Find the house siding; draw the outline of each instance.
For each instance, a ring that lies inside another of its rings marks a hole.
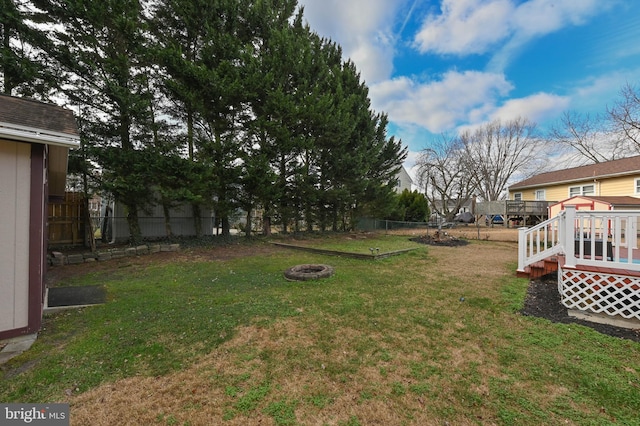
[[[537,189],[541,189],[545,190],[545,201],[555,201],[567,198],[568,187],[551,186],[544,186],[537,188],[526,188],[526,189],[510,191],[509,195],[509,199],[511,200],[515,199],[513,194],[518,193],[522,194],[521,201],[536,201],[535,194]]]
[[[571,197],[569,192],[569,188],[575,186],[582,186],[591,184],[595,185],[595,193],[590,195],[601,196],[631,196],[640,197],[635,191],[635,183],[636,179],[640,179],[640,174],[618,177],[602,179],[593,179],[555,185],[550,184],[533,187],[509,190],[509,199],[513,199],[514,193],[522,193],[522,201],[531,201],[535,200],[535,192],[539,189],[544,189],[546,201],[560,201]]]
[[[640,174],[634,175],[625,177],[608,179],[600,182],[600,188],[601,194],[596,195],[619,196],[625,195],[630,196],[638,196],[635,191],[635,180],[640,178]]]
[[[30,238],[29,223],[30,219],[29,215],[23,212],[30,212],[31,170],[31,144],[19,143],[0,140],[0,195],[4,201],[0,205],[0,233],[3,242],[0,252],[0,303],[0,332],[27,327],[29,320],[29,246]]]
[[[568,198],[568,186],[556,186],[554,187],[549,187],[546,191],[546,201],[556,201]]]
[[[406,189],[409,191],[411,191],[412,180],[408,173],[404,167],[402,167],[396,176],[398,183],[395,188],[396,193],[402,193]]]

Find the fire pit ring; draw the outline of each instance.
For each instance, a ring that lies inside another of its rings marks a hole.
[[[284,273],[285,278],[292,281],[300,281],[315,280],[332,276],[334,273],[334,267],[324,264],[303,264],[294,266],[286,270]]]

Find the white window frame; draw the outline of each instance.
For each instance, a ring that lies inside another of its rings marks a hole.
[[[568,194],[569,198],[581,195],[581,187],[579,186],[573,186],[568,188]]]
[[[592,184],[579,185],[571,186],[568,189],[568,194],[569,198],[576,196],[583,196],[596,195],[596,186],[593,182]],[[587,188],[591,188],[591,191],[587,193],[585,190]],[[574,190],[574,193],[572,193],[572,190]]]
[[[540,190],[535,190],[535,192],[534,197],[536,201],[544,201],[546,198],[546,191],[543,189],[538,189]]]
[[[635,181],[635,194],[640,194],[640,178],[636,178]]]
[[[513,194],[513,200],[516,201],[522,201],[522,193],[520,192],[518,192]]]

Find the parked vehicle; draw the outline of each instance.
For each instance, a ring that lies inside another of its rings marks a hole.
[[[469,212],[464,212],[457,214],[454,220],[457,222],[468,223],[473,223],[475,222],[475,218],[473,214]]]
[[[496,224],[503,225],[504,223],[504,219],[502,215],[498,214],[499,215],[487,215],[485,219],[485,223],[488,227],[489,225],[490,224]]]

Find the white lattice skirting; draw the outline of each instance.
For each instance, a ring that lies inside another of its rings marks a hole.
[[[560,269],[558,287],[562,304],[569,309],[574,309],[613,316],[618,316],[628,319],[634,318],[640,320],[640,278],[620,275],[616,275],[579,270],[572,270]]]

